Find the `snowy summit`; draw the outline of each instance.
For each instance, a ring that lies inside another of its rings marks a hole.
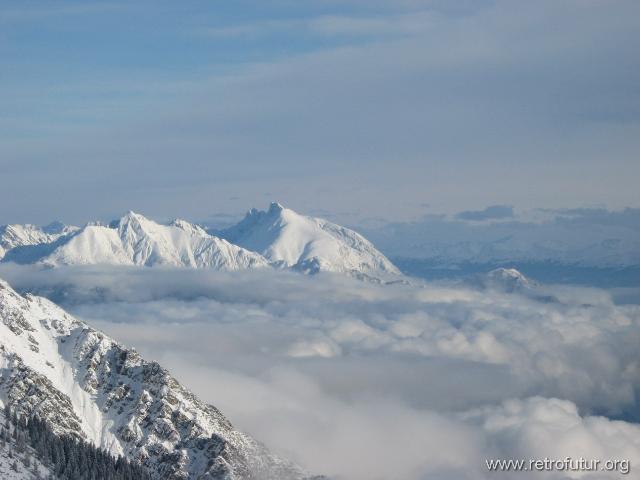
[[[366,239],[354,231],[319,218],[304,216],[284,207],[278,203],[272,203],[267,211],[250,210],[240,223],[221,232],[222,236],[231,242],[250,250],[258,252],[270,261],[276,264],[309,273],[324,271],[347,273],[400,275],[400,271]]]

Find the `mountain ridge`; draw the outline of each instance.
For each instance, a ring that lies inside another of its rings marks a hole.
[[[127,348],[81,321],[74,318],[47,299],[30,295],[22,296],[0,279],[0,401],[27,419],[36,415],[60,435],[70,435],[142,464],[161,478],[178,479],[192,478],[221,479],[301,480],[308,477],[304,471],[292,463],[274,455],[251,437],[236,430],[223,414],[213,406],[203,403],[157,363],[144,360],[135,350]]]
[[[158,223],[132,211],[106,225],[98,222],[89,223],[83,227],[56,225],[47,233],[43,227],[12,225],[4,227],[0,234],[0,261],[55,267],[65,265],[97,265],[169,266],[230,271],[272,267],[289,269],[307,274],[334,272],[380,281],[401,276],[401,272],[363,236],[354,231],[323,219],[301,215],[274,202],[267,211],[251,209],[240,223],[221,232],[207,231],[199,225],[178,218],[165,224]]]

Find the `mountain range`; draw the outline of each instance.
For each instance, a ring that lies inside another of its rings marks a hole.
[[[362,226],[361,231],[388,256],[400,264],[402,259],[427,262],[434,267],[448,268],[459,268],[466,265],[513,264],[540,264],[574,266],[597,268],[623,268],[640,265],[640,209],[627,209],[618,212],[601,209],[574,209],[545,212],[538,211],[504,219],[479,221],[467,220],[461,213],[453,217],[442,215],[430,215],[412,222],[395,222],[367,228]]]
[[[266,211],[250,210],[242,221],[233,227],[217,232],[207,231],[200,226],[178,219],[166,224],[157,223],[133,211],[108,224],[92,223],[79,227],[58,224],[42,227],[30,225],[7,225],[0,228],[0,257],[2,261],[23,264],[37,264],[52,267],[64,265],[105,265],[171,266],[231,271],[260,268],[284,268],[310,274],[326,271],[344,273],[360,277],[380,279],[400,276],[400,271],[366,239],[354,231],[321,219],[302,215],[273,202]]]
[[[121,456],[145,468],[153,478],[174,479],[198,478],[202,479],[303,480],[311,477],[297,465],[272,453],[258,441],[236,429],[218,409],[201,401],[158,364],[144,359],[134,350],[124,346],[69,314],[47,299],[29,294],[21,295],[0,279],[0,403],[20,418],[41,422],[56,436],[95,446],[113,456]],[[334,272],[366,279],[387,280],[400,278],[401,272],[366,239],[354,231],[321,219],[302,215],[273,202],[266,211],[250,210],[240,223],[223,231],[208,231],[199,225],[178,219],[161,224],[132,211],[109,223],[93,222],[81,227],[55,223],[42,227],[27,224],[0,226],[0,259],[4,262],[38,265],[53,268],[66,265],[106,265],[195,268],[228,271],[255,269],[286,269],[307,274]],[[57,467],[33,448],[22,446],[21,465],[16,465],[15,445],[0,445],[0,469],[12,478],[35,478],[42,472],[56,476]],[[27,457],[41,469],[40,473],[23,465]]]

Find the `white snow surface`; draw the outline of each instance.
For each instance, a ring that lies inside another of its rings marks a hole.
[[[274,455],[249,436],[235,430],[229,421],[214,407],[203,403],[181,385],[156,363],[143,360],[135,351],[124,347],[97,330],[74,318],[48,300],[31,295],[21,296],[0,279],[0,403],[7,403],[23,415],[37,415],[46,420],[55,432],[83,438],[115,454],[121,454],[143,463],[160,478],[174,478],[233,479],[258,478],[265,480],[305,478],[305,474],[293,464]]]
[[[21,224],[12,224],[0,226],[0,259],[2,259],[7,251],[11,250],[17,247],[51,243],[64,236],[76,231],[79,228],[72,226],[68,226],[55,222],[45,227],[41,227],[29,224],[19,225]]]
[[[289,267],[309,273],[324,271],[370,275],[400,275],[400,271],[364,237],[354,231],[322,219],[301,215],[277,203],[272,203],[267,211],[250,210],[240,223],[221,232],[222,236],[228,240],[247,249],[258,252],[270,261],[282,266]]]
[[[107,264],[111,265],[172,266],[199,268],[213,268],[219,270],[234,270],[265,267],[269,264],[261,255],[246,250],[205,232],[202,228],[182,220],[176,220],[168,225],[159,224],[136,213],[130,212],[109,226],[94,224],[89,224],[82,228],[71,232],[62,238],[58,237],[52,242],[45,238],[28,248],[24,248],[5,253],[5,261],[15,261],[19,263],[36,263],[50,266]]]
[[[180,219],[164,224],[157,223],[137,213],[130,212],[108,225],[90,223],[82,228],[59,226],[55,234],[47,233],[41,228],[30,225],[9,225],[0,230],[1,261],[27,264],[37,264],[53,267],[64,265],[93,265],[97,264],[202,268],[230,271],[269,267],[286,268],[311,274],[323,271],[344,273],[372,280],[397,279],[402,273],[366,239],[354,231],[322,219],[302,215],[273,202],[267,211],[250,210],[240,223],[222,232],[222,238],[209,233],[199,226]]]

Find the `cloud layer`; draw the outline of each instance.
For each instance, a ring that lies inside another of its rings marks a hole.
[[[477,221],[511,218],[514,216],[514,210],[512,206],[502,205],[492,205],[494,206],[489,206],[482,210],[464,211],[457,214],[455,217],[462,220]]]
[[[3,264],[0,274],[19,288],[37,291],[64,303],[75,314],[163,364],[203,398],[221,408],[236,424],[312,470],[352,479],[493,478],[484,465],[484,458],[588,457],[607,458],[615,456],[640,461],[640,428],[630,422],[640,416],[636,399],[640,381],[637,347],[640,341],[640,307],[632,305],[616,305],[606,291],[570,287],[542,288],[510,294],[498,289],[448,284],[381,287],[326,274],[312,278],[281,272],[259,272],[232,274],[178,270],[74,268],[43,271]]]

